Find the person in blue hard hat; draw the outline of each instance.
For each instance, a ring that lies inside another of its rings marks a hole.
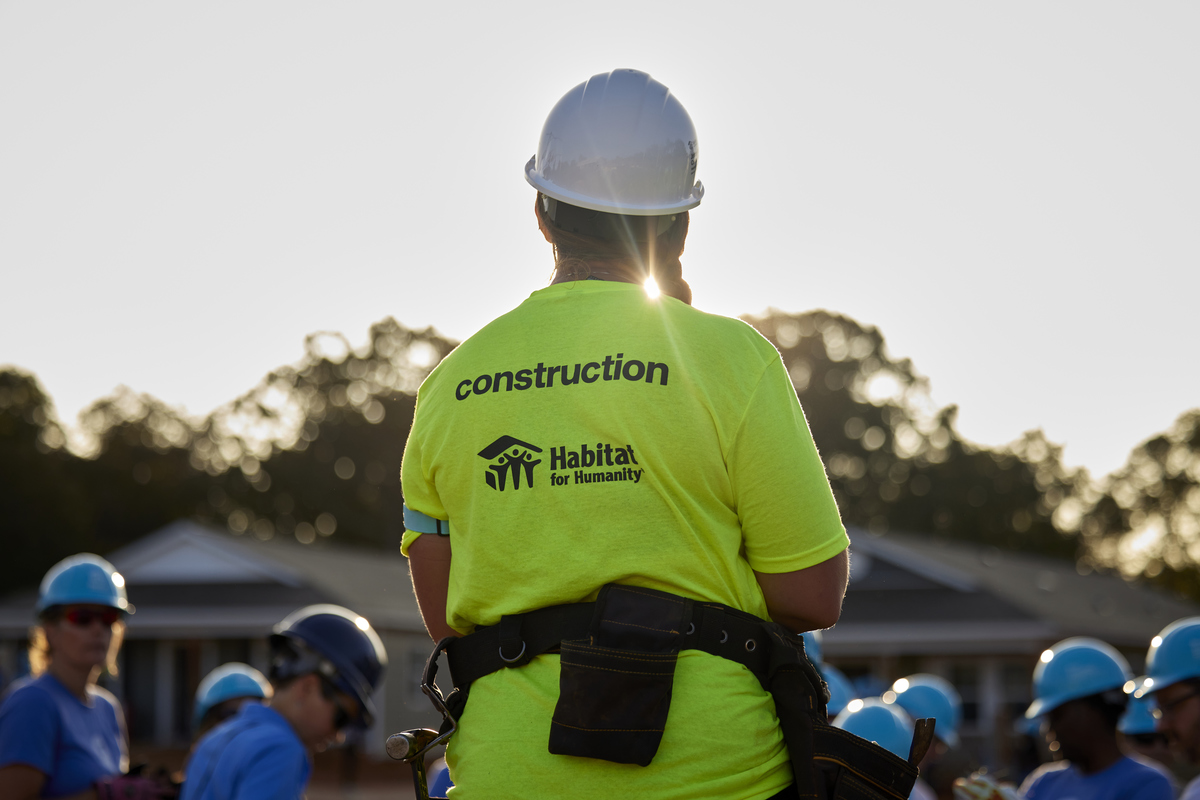
[[[850,701],[858,698],[858,694],[849,680],[840,670],[824,662],[823,657],[824,650],[821,631],[808,631],[801,634],[806,654],[826,683],[829,693],[829,699],[826,705],[826,711],[830,722],[847,706]]]
[[[0,704],[0,796],[15,799],[46,797],[95,797],[95,784],[120,778],[128,769],[127,741],[124,718],[119,701],[96,683],[104,670],[116,675],[116,658],[122,639],[125,616],[133,612],[126,595],[124,579],[107,560],[91,554],[80,554],[61,561],[49,570],[42,582],[36,606],[37,623],[32,632],[30,650],[31,679],[14,682]]]
[[[371,696],[382,680],[388,657],[381,641],[366,619],[340,606],[322,604],[301,608],[279,623],[271,637],[272,660],[269,678],[275,693],[265,704],[248,703],[233,717],[209,731],[198,744],[187,766],[181,800],[299,800],[303,795],[312,769],[311,756],[338,738],[349,727],[369,728],[376,713]]]
[[[881,698],[853,699],[833,720],[832,725],[875,743],[904,760],[909,758],[914,729],[913,719],[904,711],[893,704],[886,703]],[[935,796],[928,786],[917,780],[909,796],[911,800],[934,800]]]
[[[833,726],[847,731],[867,740],[872,741],[901,758],[907,760],[912,743],[914,727],[911,718],[904,712],[893,705],[885,703],[880,698],[854,699],[833,721]]]
[[[852,700],[858,699],[858,695],[852,683],[840,670],[827,663],[818,664],[818,670],[825,681],[829,689],[830,698],[827,704],[827,713],[831,721],[843,711]]]
[[[960,695],[949,681],[937,675],[921,673],[898,679],[883,697],[885,702],[896,704],[907,712],[913,719],[932,718],[936,721],[934,735],[946,745],[951,747],[959,745],[959,730],[962,715]]]
[[[1113,647],[1099,640],[1081,637],[1063,640],[1041,654],[1033,679],[1034,700],[1026,712],[1026,718],[1046,717],[1052,748],[1064,760],[1040,767],[1027,777],[1020,790],[1027,800],[1171,800],[1175,796],[1167,779],[1156,770],[1123,754],[1116,729],[1135,684],[1127,662]]]
[[[961,697],[953,684],[940,676],[924,673],[920,673],[897,680],[889,693],[884,694],[884,700],[890,699],[903,708],[914,718],[932,718],[936,719],[935,740],[920,764],[921,780],[928,785],[940,800],[954,800],[954,781],[972,773],[979,765],[975,759],[961,744],[962,704]]]
[[[921,775],[914,789],[914,795],[927,798],[952,796],[953,780],[961,776],[962,764],[951,771],[937,769],[949,750],[959,746],[959,730],[962,715],[960,694],[948,680],[934,674],[920,673],[898,679],[882,699],[887,703],[893,703],[901,708],[913,719],[930,718],[935,720],[935,741],[919,765]],[[934,777],[940,778],[935,785]]]
[[[1166,777],[1171,784],[1173,792],[1178,796],[1180,787],[1177,778],[1167,766],[1173,761],[1166,735],[1156,730],[1157,722],[1154,716],[1153,700],[1144,694],[1139,697],[1136,689],[1118,725],[1125,746],[1130,756],[1154,768]],[[1140,686],[1144,685],[1144,679],[1138,682]]]
[[[1200,663],[1200,616],[1175,621],[1153,638],[1146,659],[1147,674],[1138,692],[1142,697],[1152,697],[1156,706],[1157,730],[1165,735],[1172,748],[1192,765],[1200,765]],[[1184,787],[1181,800],[1200,800],[1200,778],[1195,778]]]
[[[273,693],[270,683],[257,669],[240,662],[231,662],[215,668],[201,681],[195,696],[193,719],[193,728],[197,739],[221,722],[235,715],[246,702],[259,702],[270,699]]]

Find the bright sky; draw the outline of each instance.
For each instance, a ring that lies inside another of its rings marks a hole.
[[[195,3],[0,1],[0,360],[36,373],[65,420],[121,383],[201,415],[250,388],[271,368],[300,359],[306,333],[341,330],[356,344],[385,315],[462,339],[545,284],[552,264],[532,216],[533,192],[521,175],[549,108],[576,82],[620,66],[644,69],[673,89],[697,123],[705,201],[694,213],[684,265],[699,308],[728,315],[827,308],[879,327],[896,353],[931,378],[935,401],[960,405],[960,430],[971,440],[998,446],[1037,426],[1066,447],[1066,461],[1102,475],[1120,466],[1131,448],[1200,403],[1196,302],[1200,284],[1200,3],[1162,1],[729,3],[459,3],[207,1]]]

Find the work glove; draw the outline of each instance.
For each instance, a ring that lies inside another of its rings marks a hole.
[[[164,773],[152,778],[137,774],[104,777],[95,784],[97,800],[175,800],[179,794],[179,788]]]
[[[1025,800],[1013,784],[998,782],[984,772],[980,771],[972,774],[969,778],[958,778],[953,783],[953,793],[955,800]]]

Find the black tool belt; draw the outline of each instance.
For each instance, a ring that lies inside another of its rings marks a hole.
[[[499,623],[439,644],[446,652],[455,689],[444,701],[453,719],[461,716],[472,682],[499,669],[519,667],[541,653],[560,653],[560,696],[552,719],[549,752],[648,766],[658,749],[669,709],[675,664],[680,649],[701,650],[745,665],[773,696],[800,795],[825,800],[906,800],[917,776],[916,765],[932,740],[932,722],[920,724],[908,761],[856,736],[826,724],[827,687],[805,653],[802,639],[781,626],[722,604],[702,602],[651,589],[612,584],[603,587],[595,603],[560,605],[502,618]],[[436,673],[436,653],[426,674]]]

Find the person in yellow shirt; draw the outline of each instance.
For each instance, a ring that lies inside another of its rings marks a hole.
[[[739,659],[765,645],[732,622],[771,618],[797,634],[836,623],[847,581],[847,537],[812,437],[778,351],[747,323],[695,310],[680,262],[692,209],[701,202],[697,137],[688,113],[666,87],[641,71],[619,70],[595,76],[571,90],[550,113],[525,178],[536,188],[536,221],[556,256],[553,282],[467,340],[438,365],[422,386],[402,466],[406,532],[403,542],[424,622],[435,641],[496,625],[504,666],[475,680],[446,755],[457,798],[548,797],[606,798],[631,790],[645,798],[796,798],[792,769],[772,697]],[[593,644],[644,636],[632,649],[564,641],[560,652],[526,653],[527,637],[509,636],[521,614],[600,599]],[[688,646],[693,633],[732,648],[728,657]],[[627,712],[637,719],[615,738],[610,723]]]

